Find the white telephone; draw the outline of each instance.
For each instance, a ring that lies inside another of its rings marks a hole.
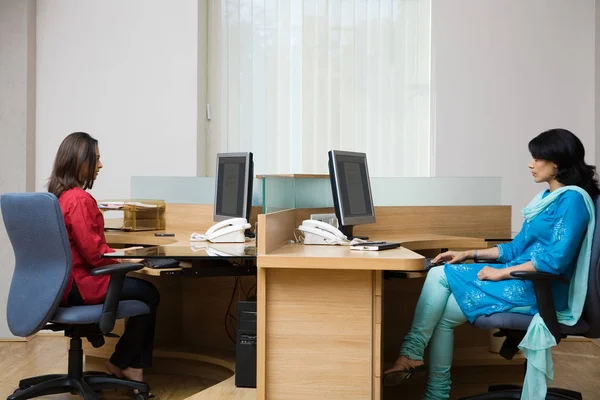
[[[304,233],[304,244],[334,245],[339,244],[349,244],[347,238],[343,233],[333,226],[324,222],[316,220],[304,220],[302,224],[297,228]]]
[[[232,218],[220,222],[214,225],[203,234],[200,234],[195,232],[191,234],[190,241],[208,241],[214,243],[245,243],[245,236],[244,231],[250,228],[251,226],[245,218]]]

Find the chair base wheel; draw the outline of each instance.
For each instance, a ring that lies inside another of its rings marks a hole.
[[[460,400],[487,400],[496,399],[500,400],[511,399],[520,399],[522,387],[518,385],[493,385],[488,388],[488,393],[471,396],[461,398]],[[579,392],[558,388],[548,388],[547,391],[546,400],[582,400],[582,396]]]
[[[23,400],[52,394],[69,393],[80,396],[85,400],[97,400],[100,392],[106,390],[123,389],[134,390],[138,392],[133,396],[137,400],[145,400],[149,398],[150,389],[147,383],[117,378],[114,376],[103,373],[85,373],[81,379],[72,378],[67,375],[50,375],[22,380],[19,387],[11,395],[7,397],[7,400]]]

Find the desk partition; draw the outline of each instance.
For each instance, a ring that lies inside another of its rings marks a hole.
[[[373,200],[375,206],[460,206],[501,205],[501,177],[422,178],[370,177]],[[265,214],[286,209],[307,208],[322,208],[333,207],[333,200],[329,175],[303,175],[275,176],[266,175],[260,177],[262,188],[263,212]]]
[[[421,177],[370,177],[374,206],[459,206],[502,205],[501,178],[497,177],[435,177],[431,178]],[[330,181],[328,175],[311,175],[293,174],[291,175],[258,175],[253,184],[252,206],[261,206],[264,214],[288,209],[303,208],[322,208],[333,207]],[[131,198],[162,199],[168,203],[189,204],[214,204],[215,177],[156,177],[134,176],[131,180]]]
[[[131,198],[158,199],[164,199],[167,203],[186,204],[214,204],[215,192],[215,177],[165,177],[143,176],[133,176],[131,179]],[[262,205],[262,182],[258,179],[254,179],[253,184],[252,206]]]

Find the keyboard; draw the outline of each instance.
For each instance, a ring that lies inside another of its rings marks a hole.
[[[179,261],[178,261],[174,259],[162,258],[158,258],[160,259],[144,259],[143,264],[147,267],[155,269],[168,268],[175,268],[179,266]]]
[[[435,266],[444,265],[443,263],[435,264],[433,263],[433,259],[431,258],[425,258],[424,263],[424,270],[428,270]]]

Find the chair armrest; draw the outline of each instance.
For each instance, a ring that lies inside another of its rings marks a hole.
[[[120,263],[101,267],[94,268],[91,272],[91,276],[96,276],[110,274],[110,280],[107,292],[103,306],[102,314],[99,323],[99,328],[103,334],[108,334],[113,330],[117,317],[117,313],[120,296],[122,290],[125,277],[128,272],[138,270],[144,267],[144,264],[134,263]]]
[[[569,279],[559,275],[548,273],[540,272],[518,271],[513,271],[510,275],[516,278],[527,280],[536,281],[547,280],[552,281],[556,281],[564,283],[570,283]]]
[[[139,263],[116,263],[118,264],[113,264],[105,266],[94,268],[89,275],[96,276],[108,274],[125,273],[137,270],[144,268],[144,265]]]
[[[536,272],[516,271],[509,274],[517,279],[530,280],[533,282],[539,313],[550,332],[555,338],[557,345],[563,336],[561,328],[557,318],[556,310],[552,293],[552,284],[555,280],[557,282],[570,283],[569,279],[563,277],[558,275],[548,273]]]

